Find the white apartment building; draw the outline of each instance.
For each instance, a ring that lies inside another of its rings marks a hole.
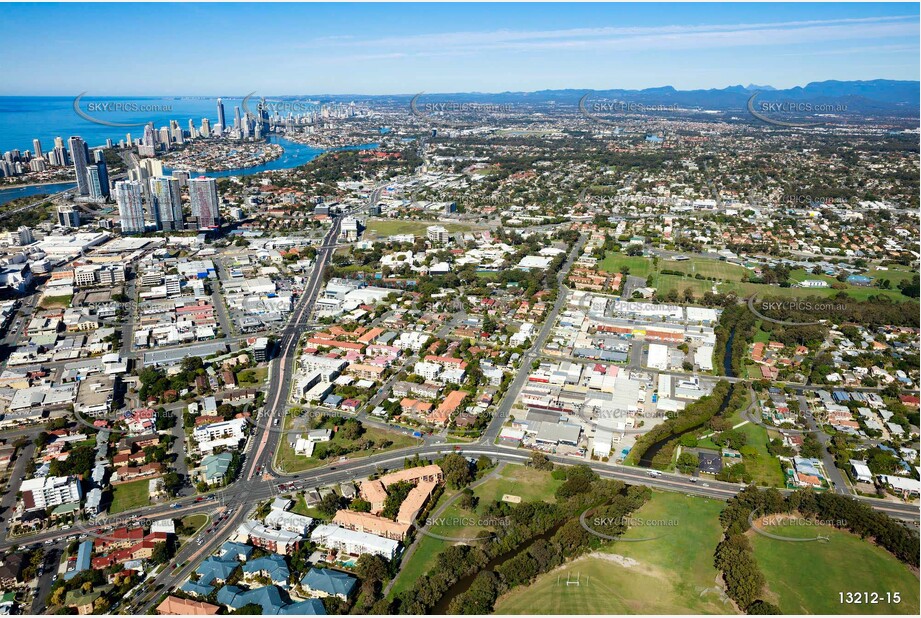
[[[432,242],[441,244],[448,243],[450,239],[450,235],[445,227],[439,225],[427,226],[427,239]]]
[[[311,534],[310,539],[317,544],[328,549],[334,549],[351,555],[372,554],[379,555],[387,559],[391,559],[396,555],[400,542],[364,532],[350,530],[334,525],[323,524],[316,527]]]
[[[237,447],[246,436],[245,427],[247,423],[245,419],[231,419],[233,420],[204,425],[194,428],[193,437],[198,444],[199,450],[204,453],[209,453],[219,446]]]
[[[413,372],[427,380],[431,381],[436,379],[441,372],[442,368],[439,364],[422,361],[415,364]]]
[[[80,483],[76,478],[68,476],[67,477],[47,476],[23,481],[21,485],[22,499],[26,510],[39,510],[81,500],[82,492]]]

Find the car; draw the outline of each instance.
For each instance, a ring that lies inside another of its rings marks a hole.
[[[50,545],[54,543],[53,539],[49,539],[44,542],[45,545]]]
[[[335,466],[331,466],[329,469],[329,470],[333,471],[331,470],[336,470],[336,467]]]
[[[698,478],[696,477],[691,477],[689,480],[689,482],[693,483],[697,483],[698,482]]]
[[[182,505],[178,503],[175,503],[171,505],[172,510],[173,509],[177,509],[182,507]]]
[[[701,486],[703,487],[707,487],[707,488],[711,486],[707,483],[702,483]]]
[[[201,496],[200,496],[195,499],[196,504],[197,503],[199,503],[205,500],[205,498]]]

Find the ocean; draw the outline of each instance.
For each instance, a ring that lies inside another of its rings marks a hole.
[[[143,124],[152,121],[157,129],[168,125],[170,120],[176,120],[184,130],[188,130],[188,122],[191,118],[195,126],[200,128],[202,119],[208,117],[212,127],[217,123],[216,97],[81,97],[78,107],[84,113],[103,122],[137,124],[131,127],[116,127],[95,123],[80,116],[74,109],[74,97],[20,97],[0,96],[0,153],[14,149],[33,151],[33,138],[39,138],[44,152],[54,148],[54,137],[61,137],[66,142],[70,136],[80,136],[92,147],[103,146],[109,137],[116,144],[130,132],[134,140],[142,136]],[[222,97],[227,124],[233,124],[234,106],[240,106],[243,113],[243,97]],[[249,103],[250,112],[255,112],[255,100]],[[303,107],[308,108],[311,104],[304,102]]]

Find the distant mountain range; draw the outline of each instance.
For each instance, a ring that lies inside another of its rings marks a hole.
[[[744,111],[751,96],[759,91],[758,102],[808,102],[812,104],[835,104],[845,106],[848,113],[918,115],[921,96],[921,82],[878,79],[869,81],[834,81],[812,82],[803,87],[776,89],[770,86],[737,85],[719,89],[693,90],[678,90],[671,86],[634,90],[621,89],[593,90],[564,89],[526,92],[478,93],[424,93],[419,100],[427,103],[446,102],[512,103],[518,102],[553,105],[576,105],[583,96],[590,94],[591,100],[615,100],[652,105],[677,105],[681,107],[729,112]],[[395,102],[411,99],[415,94],[384,96],[350,95],[319,95],[320,99],[332,101],[366,100],[389,100]]]

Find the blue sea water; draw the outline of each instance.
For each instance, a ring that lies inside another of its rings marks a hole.
[[[15,149],[33,151],[33,138],[40,139],[44,152],[53,148],[55,136],[65,140],[74,135],[80,136],[92,147],[103,146],[109,137],[116,143],[130,133],[135,140],[143,135],[143,124],[152,121],[157,129],[168,125],[170,120],[176,120],[184,130],[188,130],[188,122],[191,118],[195,126],[200,128],[202,119],[208,117],[212,127],[217,123],[217,97],[116,97],[82,96],[78,108],[88,115],[106,122],[138,124],[132,127],[115,127],[94,123],[78,115],[74,108],[75,97],[50,97],[44,96],[22,97],[0,96],[0,152]],[[222,97],[227,124],[232,124],[235,106],[240,106],[243,113],[243,97]],[[255,112],[255,102],[250,102],[250,111]],[[103,104],[108,104],[108,109],[100,109]]]
[[[141,136],[143,127],[113,127],[88,121],[74,111],[74,97],[18,97],[0,96],[0,152],[15,149],[33,151],[33,138],[39,138],[45,153],[54,147],[54,137],[62,137],[65,143],[70,136],[79,135],[92,147],[103,146],[110,137],[116,144],[129,133],[135,139]],[[143,124],[150,121],[158,128],[174,120],[186,131],[190,117],[196,127],[200,127],[202,118],[208,117],[213,127],[217,122],[217,97],[85,97],[81,98],[79,108],[89,115],[110,122]],[[217,178],[287,169],[302,165],[322,154],[325,150],[293,142],[278,136],[270,136],[269,141],[283,145],[284,154],[279,158],[257,167],[204,173],[204,175]],[[75,184],[66,182],[52,184],[0,189],[0,204],[25,196],[59,192],[72,188]],[[234,106],[243,106],[243,98],[221,97],[225,110],[225,118],[229,125],[234,120]],[[99,108],[102,103],[119,104],[122,109],[115,111],[104,111]],[[378,143],[347,147],[343,150],[378,148]],[[127,109],[135,105],[137,110]],[[162,111],[139,111],[153,109]]]

